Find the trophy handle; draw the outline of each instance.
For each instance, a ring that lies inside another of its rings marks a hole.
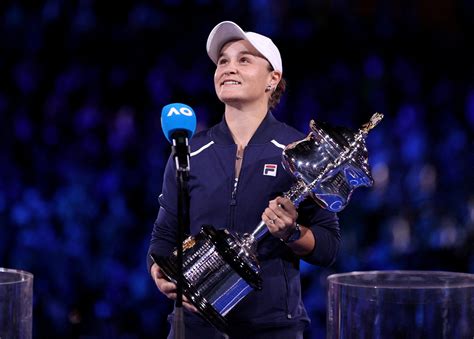
[[[381,113],[375,112],[370,119],[366,124],[362,125],[361,130],[364,134],[368,134],[369,131],[378,125],[379,122],[383,119],[384,115]]]

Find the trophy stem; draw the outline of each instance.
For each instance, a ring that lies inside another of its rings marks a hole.
[[[249,238],[256,242],[257,242],[263,238],[268,232],[268,227],[267,229],[266,225],[263,220],[257,225],[257,226],[251,234]]]

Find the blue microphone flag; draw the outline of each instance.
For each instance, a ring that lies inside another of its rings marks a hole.
[[[162,130],[163,130],[165,136],[170,143],[172,143],[172,136],[174,132],[181,131],[186,132],[188,139],[191,139],[195,131],[196,127],[196,118],[195,114],[193,110],[190,106],[180,103],[173,103],[167,105],[163,107],[161,117]]]

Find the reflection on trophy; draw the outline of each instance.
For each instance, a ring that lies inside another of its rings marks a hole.
[[[257,244],[269,231],[262,220],[251,234],[236,234],[225,229],[217,230],[212,226],[206,224],[197,235],[187,238],[183,243],[183,293],[200,312],[202,316],[220,331],[226,333],[227,327],[226,314],[254,289],[262,289],[262,280],[257,259]],[[282,154],[282,165],[296,180],[295,184],[283,195],[291,200],[296,207],[308,197],[313,198],[321,207],[337,213],[346,207],[355,188],[362,186],[370,187],[374,184],[369,165],[365,139],[369,131],[377,125],[384,116],[377,112],[355,133],[347,128],[331,126],[325,123],[310,122],[311,131],[305,139],[287,145]],[[152,257],[171,281],[177,282],[176,250],[170,257]]]

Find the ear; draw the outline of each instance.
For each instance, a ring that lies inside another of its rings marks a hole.
[[[272,71],[271,74],[271,78],[269,84],[272,88],[276,88],[282,77],[282,76],[281,72],[277,71]]]

